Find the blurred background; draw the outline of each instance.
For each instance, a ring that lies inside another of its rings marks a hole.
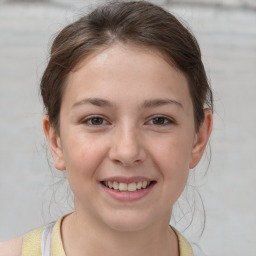
[[[256,28],[256,0],[185,0],[177,1],[159,0],[154,2],[164,6],[177,16],[184,24],[188,24],[197,38],[200,44],[206,69],[213,88],[215,102],[214,128],[211,139],[212,160],[208,169],[209,150],[201,164],[193,172],[196,179],[196,185],[201,194],[206,212],[206,226],[200,244],[208,256],[243,256],[255,256],[256,240],[255,236],[256,228],[256,191],[255,187],[256,179],[255,163],[256,155]],[[75,20],[85,11],[89,10],[102,1],[32,0],[28,1],[16,0],[0,0],[0,241],[10,239],[57,218],[70,211],[72,206],[72,196],[68,196],[68,187],[61,174],[51,168],[51,160],[43,134],[42,125],[43,108],[38,89],[41,75],[47,63],[49,48],[55,34],[65,25]],[[198,240],[201,229],[195,224],[185,231],[191,240]],[[202,207],[198,207],[198,214],[195,222],[202,226]],[[199,234],[196,238],[193,234]]]

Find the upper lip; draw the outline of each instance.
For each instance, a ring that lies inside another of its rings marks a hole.
[[[153,181],[155,180],[147,177],[139,176],[130,177],[116,176],[111,176],[113,177],[109,177],[102,180],[102,182],[106,182],[110,181],[113,182],[115,181],[121,183],[127,183],[127,184],[135,182],[136,183],[142,181]]]

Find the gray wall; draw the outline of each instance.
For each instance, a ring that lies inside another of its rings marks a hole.
[[[200,243],[209,256],[222,256],[226,255],[241,256],[255,256],[256,207],[255,202],[255,189],[256,173],[254,169],[256,154],[256,100],[256,20],[255,1],[210,1],[219,5],[211,4],[207,1],[200,1],[202,4],[194,4],[199,1],[186,0],[188,1],[172,1],[170,10],[183,20],[188,22],[198,39],[202,49],[204,62],[214,90],[215,106],[214,128],[211,140],[212,160],[206,176],[204,175],[207,165],[207,158],[195,169],[196,181],[205,205],[207,218],[205,231]],[[71,209],[67,204],[66,182],[61,183],[61,174],[50,169],[47,159],[47,150],[41,126],[43,111],[38,86],[41,74],[47,62],[48,49],[53,34],[63,26],[80,15],[80,6],[90,7],[98,1],[66,1],[57,0],[54,2],[42,1],[43,3],[20,1],[0,1],[0,8],[0,156],[0,240],[13,238],[60,216]],[[196,239],[191,235],[197,233],[197,225],[200,221],[200,206],[194,224],[185,234],[192,239]]]

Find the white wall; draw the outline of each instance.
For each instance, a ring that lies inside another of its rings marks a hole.
[[[206,230],[201,240],[201,244],[209,256],[222,256],[227,255],[240,256],[244,255],[255,256],[256,207],[254,203],[256,194],[255,189],[256,173],[254,169],[256,154],[256,105],[255,101],[256,91],[256,12],[249,8],[227,7],[191,5],[179,4],[172,4],[171,10],[179,17],[188,22],[198,39],[202,49],[204,61],[210,77],[215,97],[215,123],[211,141],[212,155],[211,165],[206,176],[197,182],[205,204],[207,216]],[[52,203],[52,212],[48,215],[48,205],[53,191],[51,173],[46,158],[46,148],[41,126],[41,120],[43,112],[38,87],[41,74],[47,62],[47,56],[49,41],[53,34],[65,24],[71,21],[81,13],[79,9],[82,1],[73,1],[72,5],[66,1],[56,0],[55,4],[47,3],[43,4],[33,3],[25,4],[6,1],[0,2],[0,148],[0,240],[8,239],[22,234],[55,218],[68,211],[65,201],[66,196],[64,188],[57,192],[57,203]],[[197,168],[196,173],[204,172],[206,166],[202,164]],[[87,6],[91,6],[92,1],[87,1]],[[59,198],[64,193],[63,200]]]

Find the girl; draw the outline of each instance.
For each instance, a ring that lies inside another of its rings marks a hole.
[[[74,212],[64,216],[56,222],[31,232],[22,237],[1,245],[1,255],[10,255],[35,256],[39,255],[68,256],[124,255],[171,256],[182,256],[203,255],[197,247],[192,246],[175,228],[169,226],[173,206],[185,187],[190,169],[194,168],[201,159],[211,132],[212,124],[212,95],[201,59],[200,50],[196,40],[186,28],[172,15],[161,8],[145,1],[137,2],[114,2],[98,8],[62,30],[53,42],[50,59],[41,81],[41,92],[46,112],[43,121],[43,127],[53,157],[55,169],[66,171],[70,186],[74,194]]]

